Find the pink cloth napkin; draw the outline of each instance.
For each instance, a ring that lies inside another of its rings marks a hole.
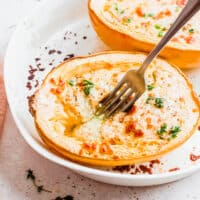
[[[7,105],[5,92],[4,87],[3,77],[2,70],[3,72],[2,67],[1,60],[0,62],[0,133],[1,133],[3,126],[5,116],[6,110]]]

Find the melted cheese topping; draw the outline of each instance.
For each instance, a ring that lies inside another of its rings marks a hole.
[[[143,41],[146,41],[152,43],[157,43],[160,39],[167,31],[185,5],[187,1],[185,0],[153,0],[149,1],[145,0],[101,0],[103,1],[92,0],[91,2],[92,8],[98,7],[98,9],[93,9],[96,14],[104,17],[100,17],[105,23],[117,30],[121,32],[129,35],[134,38],[139,38]],[[169,46],[186,49],[200,49],[199,42],[200,44],[200,13],[198,13],[180,30],[168,45]]]
[[[65,63],[55,69],[48,75],[43,84],[35,96],[36,123],[43,135],[64,150],[83,157],[111,160],[131,159],[149,156],[156,155],[174,146],[189,137],[198,120],[199,114],[199,108],[194,99],[191,89],[182,74],[165,62],[158,59],[151,64],[145,74],[145,81],[147,86],[147,90],[137,101],[129,113],[119,113],[109,119],[105,119],[94,115],[98,102],[104,98],[116,85],[128,69],[137,69],[141,64],[145,57],[144,55],[136,54],[108,54],[99,55],[82,59],[76,59]]]

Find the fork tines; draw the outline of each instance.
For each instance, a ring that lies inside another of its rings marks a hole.
[[[96,112],[96,115],[100,115],[104,114],[104,117],[107,118],[114,114],[115,113],[120,111],[124,112],[128,110],[134,103],[138,97],[138,96],[137,92],[132,98],[133,93],[135,93],[134,89],[131,88],[129,84],[130,83],[125,82],[122,80],[112,92],[100,102],[99,106]]]

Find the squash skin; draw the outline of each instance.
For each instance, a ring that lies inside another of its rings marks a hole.
[[[132,37],[113,28],[104,23],[100,18],[95,12],[91,6],[91,4],[92,0],[88,0],[88,10],[91,21],[92,24],[94,29],[103,42],[107,45],[113,50],[117,50],[122,51],[120,50],[129,51],[136,51],[149,52],[154,48],[156,44],[144,41],[143,42],[141,38],[136,38]],[[200,67],[200,50],[186,50],[178,48],[166,46],[160,53],[159,56],[167,60],[168,62],[173,64],[180,68],[185,69],[196,68]]]
[[[127,165],[132,164],[149,161],[160,157],[176,148],[185,142],[190,138],[197,128],[200,120],[200,114],[197,122],[189,134],[181,141],[175,145],[171,148],[166,149],[158,154],[139,158],[135,159],[117,160],[110,160],[96,159],[79,156],[68,151],[54,142],[54,141],[50,140],[46,134],[42,129],[39,124],[36,117],[34,117],[35,119],[35,124],[37,129],[40,136],[44,142],[51,150],[52,151],[60,156],[71,160],[78,163],[95,166],[112,166]],[[134,54],[130,52],[112,52],[107,51],[109,52],[104,52],[84,57],[78,57],[70,59],[64,62],[65,63],[75,59],[77,60],[95,56],[99,55],[116,53],[129,54]],[[194,92],[192,89],[192,86],[185,76],[180,70],[175,67],[178,71],[185,79],[186,80],[188,85],[191,89],[191,93],[194,100],[198,105],[199,110],[200,112],[200,105],[199,101]],[[55,71],[57,67],[58,67],[62,65],[64,63],[62,63],[54,69]]]

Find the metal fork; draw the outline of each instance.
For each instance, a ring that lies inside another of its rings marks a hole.
[[[200,0],[189,0],[178,17],[157,45],[149,54],[141,66],[138,70],[129,70],[124,76],[111,93],[105,98],[100,102],[95,115],[100,115],[104,114],[104,117],[108,118],[115,113],[120,111],[125,112],[129,110],[140,96],[144,93],[146,88],[145,85],[144,74],[147,68],[152,61],[159,53],[164,47],[167,43],[183,26],[200,8]],[[133,96],[131,95],[136,94]]]

